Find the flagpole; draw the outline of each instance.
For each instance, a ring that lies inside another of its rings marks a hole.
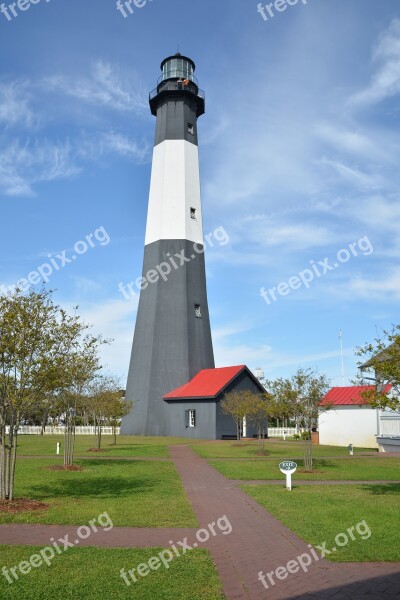
[[[342,383],[343,388],[345,385],[344,363],[343,348],[343,335],[341,329],[339,332],[340,347],[341,355],[341,363]]]

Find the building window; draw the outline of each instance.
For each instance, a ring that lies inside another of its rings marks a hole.
[[[191,219],[196,220],[197,216],[196,215],[196,209],[191,207],[190,209],[190,213]]]
[[[185,424],[187,428],[194,428],[196,425],[196,410],[192,409],[185,411]]]
[[[192,123],[188,123],[188,132],[192,135],[194,135],[195,131],[194,133],[194,125]]]
[[[201,305],[199,304],[195,304],[195,317],[197,318],[201,318]]]

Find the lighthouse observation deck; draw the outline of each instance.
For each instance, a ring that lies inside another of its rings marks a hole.
[[[185,94],[194,96],[196,100],[197,110],[197,117],[201,116],[205,111],[205,92],[199,88],[197,79],[194,74],[195,68],[195,64],[192,60],[177,53],[176,55],[166,58],[161,64],[162,73],[157,82],[157,87],[149,93],[149,101],[152,114],[156,116],[158,106],[161,100],[168,96]]]

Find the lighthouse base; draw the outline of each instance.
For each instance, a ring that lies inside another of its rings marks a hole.
[[[187,240],[161,240],[145,246],[143,273],[143,287],[140,297],[125,399],[133,402],[133,410],[122,420],[121,433],[128,435],[147,435],[158,436],[173,435],[176,428],[174,413],[163,400],[165,394],[187,382],[202,369],[214,368],[214,360],[206,288],[204,247]]]

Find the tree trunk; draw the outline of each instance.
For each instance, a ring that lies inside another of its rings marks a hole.
[[[12,501],[14,496],[14,489],[15,471],[17,455],[17,435],[19,427],[19,415],[9,415],[9,433],[6,435],[6,420],[3,416],[0,420],[0,499]]]
[[[45,410],[42,422],[41,429],[41,433],[42,437],[44,435],[47,424],[48,419],[48,415],[49,411],[47,407]]]
[[[115,445],[117,444],[116,427],[117,426],[113,426],[112,428],[113,436],[113,444],[111,445]]]
[[[98,425],[97,443],[97,448],[100,452],[101,446],[101,437],[102,433],[101,422],[99,422]]]
[[[68,415],[67,411],[66,425],[65,436],[64,459],[64,466],[72,466],[73,464],[74,453],[75,439],[75,415]]]
[[[16,466],[17,454],[17,439],[19,424],[16,424],[13,436],[13,442],[10,448],[10,472],[9,485],[8,498],[11,502],[14,498],[14,486]]]
[[[6,499],[6,429],[5,420],[1,416],[0,429],[0,490],[0,499]]]
[[[310,434],[310,439],[308,439],[304,440],[304,466],[306,471],[310,471],[310,473],[313,469],[312,445],[312,443],[311,436]]]

